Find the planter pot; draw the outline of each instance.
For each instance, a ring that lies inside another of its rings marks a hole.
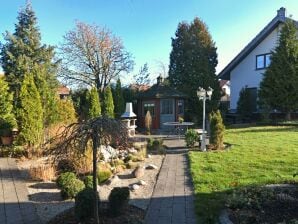
[[[1,141],[3,145],[11,145],[13,141],[13,140],[12,136],[1,136]]]

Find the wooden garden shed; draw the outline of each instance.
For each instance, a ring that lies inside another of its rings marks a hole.
[[[160,75],[157,79],[157,83],[147,90],[139,94],[137,98],[137,111],[138,127],[144,127],[144,122],[147,111],[150,111],[152,118],[152,129],[161,129],[165,128],[162,124],[166,122],[171,122],[178,121],[178,117],[184,117],[184,110],[186,95],[180,92],[166,84],[165,83],[163,78]]]

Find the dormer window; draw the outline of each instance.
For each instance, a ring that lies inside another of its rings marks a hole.
[[[259,69],[264,69],[268,67],[269,67],[271,61],[270,56],[271,58],[271,54],[269,53],[267,54],[257,55],[256,58],[256,67],[257,71]]]

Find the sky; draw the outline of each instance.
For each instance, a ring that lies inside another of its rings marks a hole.
[[[154,80],[162,70],[162,64],[168,68],[171,46],[171,40],[175,35],[178,24],[183,21],[190,22],[196,17],[202,19],[207,25],[217,49],[219,63],[216,69],[218,74],[276,15],[276,11],[281,7],[286,7],[288,16],[292,15],[292,18],[298,20],[298,0],[209,0],[31,0],[33,8],[38,19],[38,24],[42,37],[42,43],[58,46],[62,43],[64,35],[73,28],[76,20],[109,28],[115,35],[121,38],[127,51],[132,54],[135,64],[134,69],[131,74],[122,78],[123,82],[130,82],[133,74],[137,73],[143,64],[147,62],[151,75]],[[0,0],[1,4],[0,11],[0,33],[2,34],[6,31],[13,32],[18,12],[27,0]],[[3,44],[3,34],[0,39]]]

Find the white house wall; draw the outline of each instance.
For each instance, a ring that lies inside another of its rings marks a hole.
[[[263,76],[262,74],[266,71],[264,70],[266,69],[256,70],[256,55],[270,53],[271,50],[275,48],[278,43],[279,32],[281,25],[269,34],[254,50],[247,56],[231,71],[230,76],[231,100],[230,108],[233,110],[237,108],[237,103],[241,89],[246,86],[249,88],[257,87],[258,88]]]

